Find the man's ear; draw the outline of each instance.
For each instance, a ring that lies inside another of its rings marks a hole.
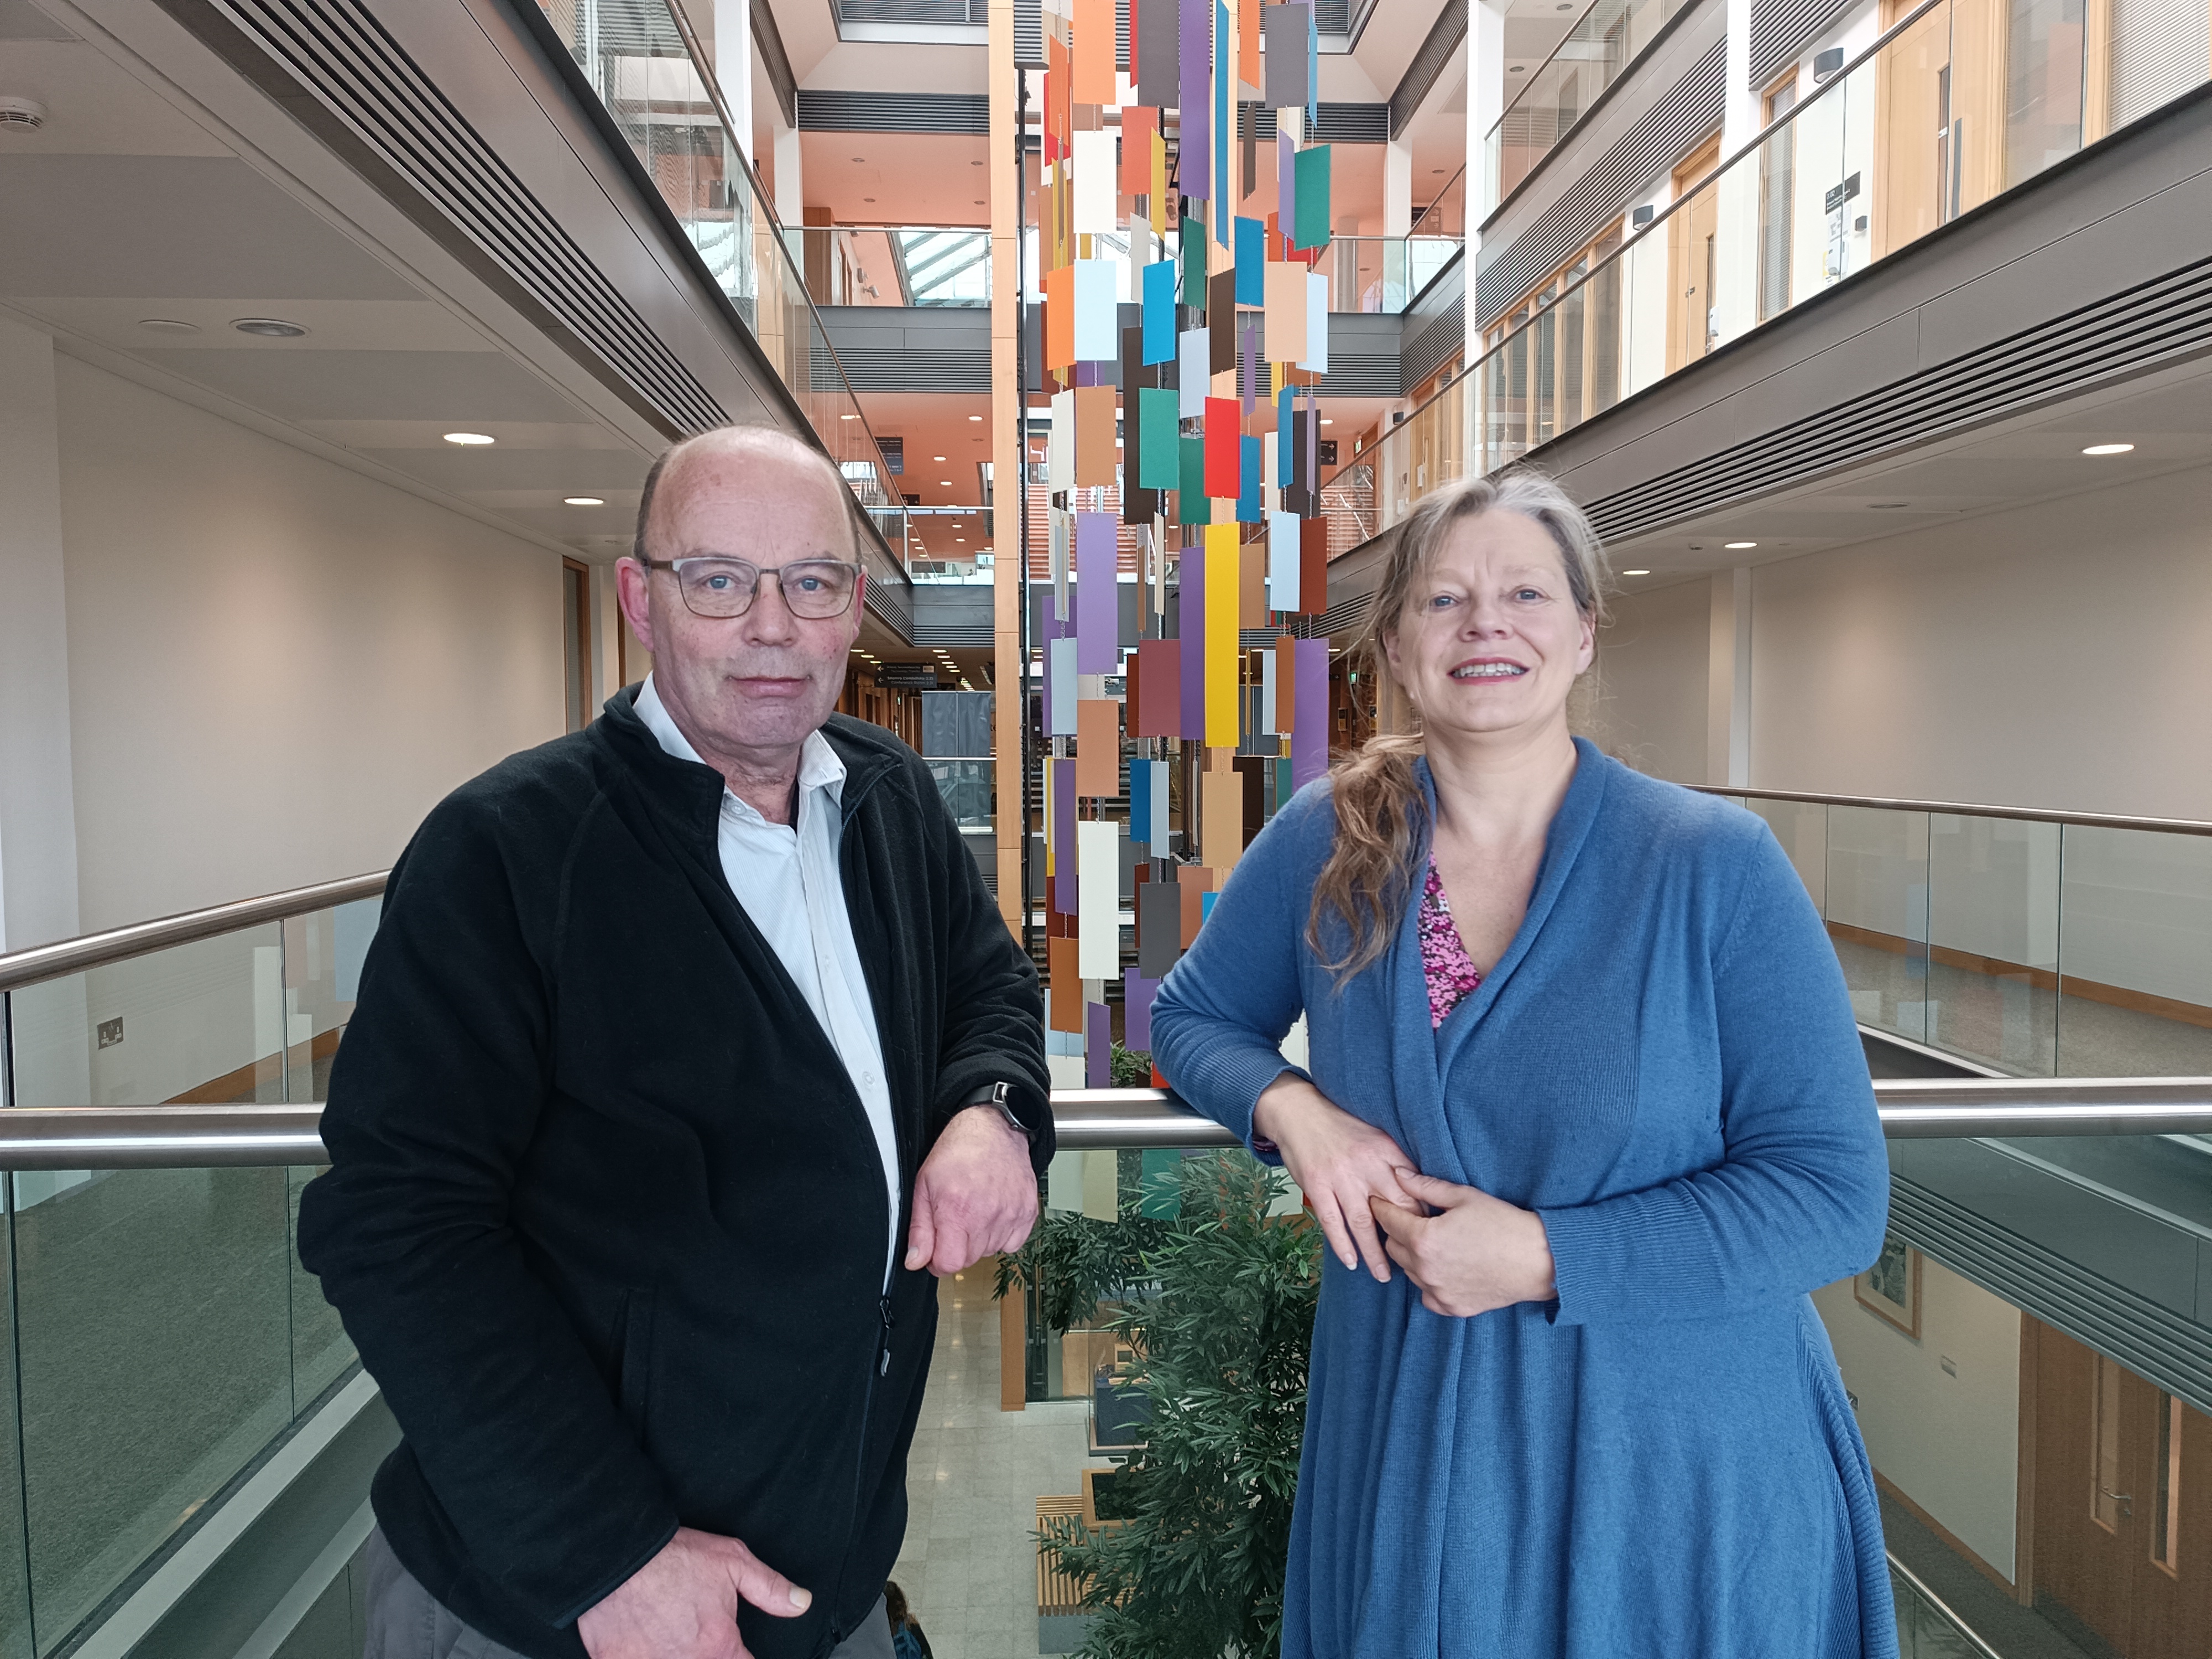
[[[625,556],[616,562],[618,609],[639,641],[648,653],[656,653],[650,607],[649,573],[634,557]]]

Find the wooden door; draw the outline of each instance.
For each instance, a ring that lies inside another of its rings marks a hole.
[[[2033,1511],[2036,1601],[2062,1627],[2083,1627],[2120,1659],[2200,1659],[2212,1643],[2212,1421],[2106,1358],[2043,1326],[2035,1330],[2036,1411]]]
[[[1675,211],[1667,225],[1670,274],[1668,368],[1669,373],[1705,355],[1711,341],[1717,220],[1717,190],[1705,190]],[[1679,201],[1714,170],[1719,157],[1720,135],[1715,134],[1678,166],[1674,173],[1675,199]]]

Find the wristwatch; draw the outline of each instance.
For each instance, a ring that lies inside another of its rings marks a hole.
[[[977,1088],[963,1103],[961,1110],[971,1107],[986,1106],[994,1109],[1012,1127],[1033,1144],[1036,1138],[1035,1131],[1023,1121],[1012,1105],[1012,1091],[1009,1084],[1000,1082]]]

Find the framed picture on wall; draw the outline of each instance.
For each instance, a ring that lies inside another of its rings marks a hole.
[[[1873,1267],[1854,1279],[1854,1297],[1862,1305],[1916,1340],[1920,1336],[1922,1254],[1893,1234],[1886,1236],[1882,1250]]]

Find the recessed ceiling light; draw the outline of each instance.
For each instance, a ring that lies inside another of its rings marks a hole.
[[[981,161],[971,161],[969,164],[971,167],[984,167],[985,163]]]
[[[863,198],[864,203],[872,204],[876,202],[877,198],[872,196]]]
[[[1908,504],[1903,501],[1883,501],[1869,503],[1871,510],[1895,510],[1905,507]]]
[[[595,507],[605,504],[604,498],[586,495],[575,495],[563,498],[564,504],[574,507]]]
[[[1724,544],[1724,548],[1729,550],[1741,550],[1756,548],[1759,544],[1754,541],[1736,541]]]
[[[940,480],[940,487],[949,488],[952,487],[952,481],[949,480]]]
[[[850,159],[853,163],[857,164],[864,164],[864,158],[858,156],[854,156]]]
[[[971,415],[967,417],[971,422],[979,422],[982,421],[984,417],[981,415]]]
[[[860,416],[856,413],[844,413],[838,417],[842,421],[852,421],[859,419]]]
[[[160,332],[179,335],[197,334],[200,331],[198,325],[184,320],[162,318],[141,319],[138,326]]]
[[[269,318],[246,318],[234,320],[232,325],[237,331],[258,337],[276,338],[291,338],[304,336],[308,331],[304,326],[282,319]]]
[[[2087,447],[2081,453],[2087,456],[2102,456],[2130,453],[2136,447],[2130,443],[2106,443]]]
[[[1652,573],[1648,569],[1638,568],[1624,570],[1621,574],[1625,576],[1640,576],[1648,575]]]
[[[947,456],[939,455],[932,458],[935,462],[943,463],[948,459]]]
[[[1517,64],[1510,66],[1509,73],[1518,74],[1523,72],[1523,66]]]
[[[450,432],[443,434],[444,441],[463,447],[478,447],[492,445],[495,441],[492,436],[478,433],[465,432]]]
[[[1334,422],[1333,417],[1323,417],[1321,422],[1322,425],[1326,426],[1333,425]]]

